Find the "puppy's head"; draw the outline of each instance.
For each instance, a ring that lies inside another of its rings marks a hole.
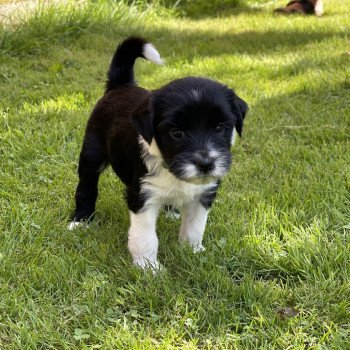
[[[152,93],[150,101],[145,101],[143,106],[137,109],[132,118],[133,123],[139,133],[150,146],[149,151],[163,158],[164,166],[179,179],[192,183],[203,184],[211,182],[220,178],[228,172],[231,164],[231,155],[230,150],[236,130],[240,136],[242,132],[243,121],[248,108],[247,104],[241,99],[229,88],[217,82],[208,79],[189,77],[174,81]]]

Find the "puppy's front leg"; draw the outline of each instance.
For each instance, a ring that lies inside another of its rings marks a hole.
[[[146,268],[159,269],[160,265],[157,259],[158,243],[158,239],[156,233],[156,224],[159,208],[157,207],[149,207],[137,213],[130,212],[130,226],[128,234],[128,247],[133,259],[135,265],[142,268]]]
[[[202,239],[206,224],[208,214],[208,210],[197,200],[183,207],[182,214],[182,220],[179,237],[180,242],[188,242],[196,253],[205,250],[202,244]]]

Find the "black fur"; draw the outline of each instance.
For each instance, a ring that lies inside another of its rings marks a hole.
[[[106,92],[107,92],[119,86],[127,84],[134,85],[134,74],[133,69],[135,61],[138,57],[143,57],[143,47],[148,42],[144,39],[139,37],[130,37],[124,41],[118,46],[116,51],[113,57],[107,76],[106,88]]]
[[[204,193],[203,194],[200,198],[200,201],[204,208],[209,209],[212,205],[212,204],[215,199],[217,194],[217,190],[220,184],[220,181],[221,180],[217,181],[216,186],[209,190]]]
[[[205,208],[209,208],[214,200],[220,177],[228,171],[231,163],[230,142],[234,127],[241,136],[247,104],[226,86],[214,81],[203,78],[189,77],[176,80],[153,92],[134,85],[133,67],[136,57],[143,57],[142,50],[146,40],[139,38],[129,38],[119,45],[113,57],[109,71],[105,94],[98,102],[91,115],[87,126],[79,163],[79,182],[76,193],[76,210],[74,216],[75,221],[87,220],[93,216],[97,194],[97,186],[100,173],[109,163],[125,185],[128,208],[137,214],[143,207],[148,196],[141,192],[141,180],[149,175],[143,157],[139,140],[140,136],[149,144],[155,139],[164,160],[164,167],[181,180],[190,182],[195,180],[201,183],[214,182],[215,186],[202,194],[200,201]],[[217,176],[211,175],[218,157],[222,165],[222,174]],[[196,175],[191,177],[184,165],[196,168]],[[218,153],[217,157],[212,156],[210,147]],[[184,134],[180,139],[174,137],[180,135]]]

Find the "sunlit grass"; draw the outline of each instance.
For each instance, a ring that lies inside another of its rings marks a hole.
[[[253,9],[238,7],[224,13],[196,16],[171,16],[168,9],[149,7],[141,17],[140,4],[129,9],[121,3],[87,3],[86,8],[72,3],[66,9],[53,7],[36,14],[37,19],[0,29],[0,212],[0,349],[232,349],[349,349],[350,272],[350,104],[349,34],[350,18],[345,2],[337,0],[327,4],[325,17],[281,17],[270,14],[274,4],[263,6],[256,0]],[[210,215],[205,237],[206,253],[197,255],[177,244],[178,222],[161,217],[159,221],[160,259],[167,270],[156,277],[133,269],[127,249],[128,212],[123,200],[123,187],[110,170],[102,176],[95,223],[87,230],[67,231],[66,224],[72,211],[78,155],[88,115],[103,91],[106,69],[117,44],[125,35],[142,34],[154,43],[167,62],[162,68],[140,60],[136,66],[136,76],[141,86],[154,89],[173,79],[188,75],[209,76],[233,87],[251,106],[242,137],[233,148],[234,166],[224,182]],[[112,16],[114,6],[119,6],[126,12]],[[67,12],[74,20],[64,22]]]

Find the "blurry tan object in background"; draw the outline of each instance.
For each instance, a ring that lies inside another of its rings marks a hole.
[[[312,15],[321,16],[323,15],[323,0],[293,0],[288,3],[285,7],[275,9],[276,14],[277,13],[284,14],[304,14],[304,15],[308,14]]]

